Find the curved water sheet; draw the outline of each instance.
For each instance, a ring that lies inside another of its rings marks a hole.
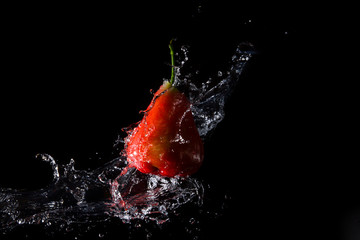
[[[59,226],[59,230],[65,224],[70,224],[102,222],[115,218],[130,224],[134,221],[149,221],[159,224],[167,222],[176,211],[186,205],[201,207],[206,193],[203,181],[193,177],[181,178],[169,178],[144,174],[133,168],[128,168],[126,158],[122,152],[119,158],[113,159],[103,166],[91,171],[74,169],[74,160],[64,165],[60,165],[50,156],[46,154],[39,154],[39,158],[51,164],[53,171],[53,180],[46,188],[35,191],[27,191],[12,189],[0,189],[0,230],[4,233],[8,232],[20,225],[30,225]],[[191,79],[191,73],[187,74],[181,73],[181,67],[188,60],[186,47],[182,48],[183,58],[179,65],[176,76],[176,85],[186,90],[192,105],[192,111],[200,134],[203,139],[207,138],[210,132],[214,130],[219,122],[224,118],[224,109],[225,103],[238,81],[241,73],[254,52],[249,44],[238,46],[230,62],[230,67],[227,72],[218,74],[219,81],[214,82],[210,78],[200,86],[196,86]]]
[[[54,173],[54,180],[47,188],[34,191],[23,191],[8,189],[0,189],[0,230],[10,230],[18,225],[29,224],[45,224],[64,223],[68,224],[79,223],[85,223],[90,220],[104,221],[110,217],[117,217],[128,223],[135,219],[152,220],[159,224],[168,220],[169,213],[189,202],[201,205],[203,193],[203,186],[198,180],[191,178],[168,178],[142,173],[133,168],[128,169],[125,158],[117,158],[106,165],[93,171],[75,170],[73,160],[63,166],[59,166],[53,158],[45,153],[39,156],[52,165]]]
[[[219,123],[224,119],[225,115],[224,107],[226,102],[234,90],[247,63],[256,52],[251,43],[243,43],[237,47],[231,59],[229,70],[222,72],[218,70],[216,80],[215,82],[215,78],[209,77],[206,81],[202,82],[201,86],[196,86],[192,80],[192,76],[196,75],[196,73],[191,73],[183,74],[184,78],[180,78],[182,74],[180,73],[181,68],[188,59],[187,54],[187,49],[183,47],[184,57],[185,61],[180,61],[180,67],[177,72],[176,84],[186,92],[189,97],[192,104],[191,108],[200,136],[204,139],[209,136]]]

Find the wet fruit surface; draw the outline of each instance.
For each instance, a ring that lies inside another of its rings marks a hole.
[[[126,152],[130,165],[137,168],[140,172],[147,173],[158,174],[163,176],[172,177],[177,175],[182,176],[186,176],[195,173],[201,166],[203,159],[203,144],[193,119],[190,107],[190,103],[184,94],[167,82],[165,82],[156,93],[142,120],[136,128],[132,131],[127,140],[127,145]]]

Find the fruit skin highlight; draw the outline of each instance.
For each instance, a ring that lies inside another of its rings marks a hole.
[[[204,155],[203,143],[200,137],[191,112],[190,103],[186,96],[171,84],[170,82],[166,81],[155,94],[153,99],[146,111],[142,120],[136,128],[135,127],[126,140],[126,152],[129,166],[137,168],[140,172],[155,174],[169,177],[180,176],[184,177],[196,173],[202,164]]]

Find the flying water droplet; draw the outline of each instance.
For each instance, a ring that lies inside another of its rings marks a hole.
[[[152,238],[152,233],[147,233],[146,235],[146,239],[149,240]]]

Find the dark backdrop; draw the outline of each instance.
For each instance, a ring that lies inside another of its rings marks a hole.
[[[205,162],[198,175],[219,191],[219,195],[227,195],[226,207],[221,216],[205,222],[201,229],[204,240],[216,235],[243,239],[314,237],[320,239],[331,230],[335,230],[332,236],[342,236],[344,229],[355,228],[352,214],[359,208],[359,194],[355,190],[358,182],[351,157],[340,154],[344,146],[340,144],[329,150],[322,138],[325,132],[329,138],[335,137],[326,131],[328,122],[319,119],[325,103],[310,103],[316,79],[306,73],[309,50],[306,46],[312,37],[305,26],[308,19],[307,6],[281,5],[223,1],[216,3],[198,0],[187,3],[177,3],[169,1],[165,4],[151,2],[143,3],[122,3],[117,5],[95,4],[78,4],[24,5],[6,6],[2,28],[1,57],[2,61],[1,114],[1,158],[0,179],[1,187],[36,189],[44,187],[50,182],[52,174],[47,164],[35,159],[36,153],[48,153],[61,163],[67,163],[71,157],[75,159],[77,169],[95,169],[116,156],[120,149],[112,147],[118,137],[125,137],[122,128],[140,120],[139,110],[145,109],[151,98],[150,89],[155,89],[170,75],[168,42],[174,37],[176,52],[183,44],[188,46],[191,65],[205,80],[228,67],[237,45],[242,42],[251,42],[257,53],[249,63],[226,107],[226,117],[205,145]],[[117,236],[116,227],[112,226],[108,237]]]

